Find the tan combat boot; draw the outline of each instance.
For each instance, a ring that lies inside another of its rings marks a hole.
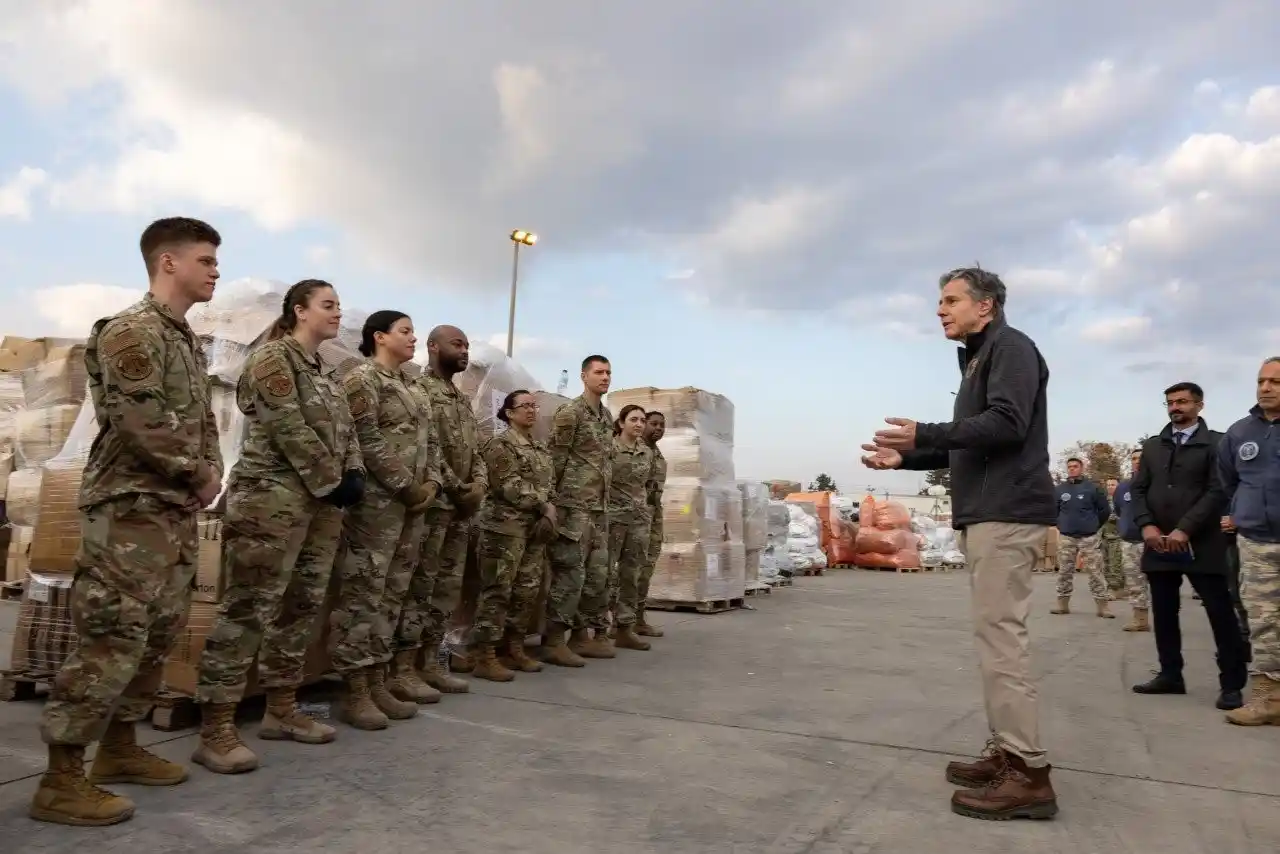
[[[296,692],[294,688],[273,688],[266,691],[266,712],[258,732],[259,737],[266,740],[290,740],[305,744],[328,744],[336,738],[336,731],[333,727],[320,723],[298,709],[296,703]]]
[[[392,676],[388,683],[388,688],[393,695],[400,699],[414,702],[422,705],[438,703],[442,696],[440,692],[423,682],[416,672],[414,662],[416,650],[407,650],[396,654],[391,666]]]
[[[569,647],[565,641],[566,626],[562,624],[549,624],[543,638],[543,645],[541,651],[541,657],[547,663],[557,666],[579,668],[585,666],[586,661]]]
[[[388,715],[376,705],[371,694],[368,668],[350,673],[346,678],[347,692],[345,701],[341,704],[338,715],[339,720],[356,729],[367,731],[375,731],[385,729],[389,724]]]
[[[1228,722],[1236,725],[1247,726],[1280,725],[1280,683],[1262,675],[1251,676],[1252,696],[1245,706],[1227,713],[1225,717]]]
[[[599,638],[593,638],[589,629],[575,629],[571,632],[568,644],[569,649],[579,656],[585,659],[608,659],[617,656],[611,645],[605,646],[600,645]],[[607,637],[603,641],[608,644]]]
[[[1100,618],[1114,619],[1115,615],[1109,611],[1109,599],[1100,599],[1095,600],[1096,608],[1096,616]]]
[[[477,644],[474,648],[474,657],[476,664],[473,674],[476,678],[497,682],[509,682],[514,680],[516,674],[498,661],[492,644]]]
[[[393,720],[407,720],[416,717],[418,712],[417,702],[400,700],[389,691],[385,665],[376,665],[365,670],[368,675],[369,694],[375,706],[389,718]]]
[[[1148,608],[1133,608],[1130,622],[1123,627],[1123,630],[1127,632],[1150,632],[1150,626],[1148,616]]]
[[[84,771],[84,747],[51,744],[48,748],[48,768],[41,779],[29,809],[29,816],[36,820],[70,826],[104,826],[117,824],[132,818],[136,807],[130,800],[101,789],[89,782]]]
[[[539,672],[543,669],[542,664],[528,655],[524,646],[524,633],[514,630],[508,629],[504,635],[503,644],[505,655],[502,663],[520,672],[532,673]]]
[[[617,649],[622,649],[640,651],[649,651],[651,648],[651,644],[640,637],[636,634],[633,626],[629,625],[619,625],[617,629],[616,639],[614,644]]]
[[[426,659],[422,668],[419,672],[420,678],[429,686],[444,694],[460,694],[469,692],[469,683],[465,680],[452,675],[441,665],[436,657],[432,656]],[[457,668],[459,672],[468,672],[473,668],[474,663],[461,656],[452,656],[460,660]],[[470,663],[472,667],[466,667]]]
[[[643,637],[648,637],[655,638],[664,636],[664,630],[647,622],[647,616],[645,608],[641,607],[638,611],[635,627],[635,633]]]
[[[89,780],[95,784],[129,784],[151,786],[163,786],[174,785],[184,782],[188,777],[187,769],[181,765],[166,760],[137,745],[135,724],[111,720],[97,750],[90,772]]]
[[[237,774],[255,770],[258,766],[258,758],[243,742],[235,725],[236,703],[214,704],[202,704],[202,723],[199,743],[191,758],[196,763],[215,773],[224,774]]]
[[[1050,614],[1059,615],[1070,614],[1070,597],[1065,597],[1059,596],[1057,599],[1057,607],[1050,610]]]
[[[594,634],[593,643],[596,649],[601,653],[598,657],[610,659],[616,658],[617,652],[610,634],[610,630],[606,629],[595,629]]]

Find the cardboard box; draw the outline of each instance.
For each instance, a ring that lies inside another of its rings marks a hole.
[[[193,601],[199,603],[216,604],[221,601],[224,590],[224,578],[222,570],[222,519],[217,516],[203,514],[198,523],[199,537],[199,547],[197,563],[196,586]]]

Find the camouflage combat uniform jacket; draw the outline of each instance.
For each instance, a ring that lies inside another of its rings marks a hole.
[[[550,454],[542,444],[510,428],[487,441],[484,452],[490,479],[490,492],[476,524],[483,530],[510,536],[525,537],[540,516],[542,506],[551,500],[553,469]]]
[[[368,487],[394,496],[413,483],[432,481],[443,487],[440,449],[430,400],[424,388],[410,380],[401,370],[392,371],[370,359],[353,368],[342,380],[369,478]]]
[[[608,498],[608,515],[611,523],[634,525],[649,522],[652,517],[652,498],[655,463],[652,450],[647,443],[640,441],[629,447],[616,437],[613,442],[611,480]]]
[[[445,379],[429,367],[414,383],[426,391],[436,422],[436,433],[440,448],[443,489],[432,506],[433,510],[456,510],[455,498],[459,490],[469,483],[478,483],[488,490],[488,476],[480,447],[478,426],[469,401],[451,380]]]
[[[582,395],[556,410],[553,422],[550,445],[555,475],[555,503],[558,508],[581,510],[590,513],[607,513],[612,474],[613,433],[612,416],[602,402],[597,411]]]
[[[249,480],[276,483],[321,499],[340,484],[345,470],[366,470],[345,394],[339,385],[323,373],[319,359],[308,355],[291,336],[264,343],[248,356],[237,387],[237,404],[246,417],[248,431],[239,458],[232,471],[232,485],[244,489]]]
[[[216,422],[210,404],[210,389],[205,355],[189,325],[149,295],[119,314],[96,322],[86,344],[85,361],[99,430],[84,470],[78,505],[84,510],[123,495],[148,494],[173,505],[186,506],[195,501],[194,480],[205,463],[220,481],[223,467]]]

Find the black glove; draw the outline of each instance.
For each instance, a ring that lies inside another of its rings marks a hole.
[[[365,476],[363,472],[357,469],[348,469],[344,474],[340,483],[332,492],[325,496],[324,500],[337,507],[344,508],[354,505],[362,499],[365,488]]]

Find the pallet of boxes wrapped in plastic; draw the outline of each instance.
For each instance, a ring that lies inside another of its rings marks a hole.
[[[521,389],[531,392],[539,406],[538,419],[534,428],[534,437],[545,444],[549,439],[555,411],[571,399],[544,390],[531,374],[497,348],[487,344],[476,344],[471,348],[468,368],[455,377],[455,383],[468,398],[477,421],[482,443],[506,428],[496,415],[507,395]],[[478,564],[475,555],[479,532],[473,529],[459,607],[455,611],[445,645],[457,652],[465,645],[474,616],[479,590]],[[534,623],[528,629],[530,636],[541,634],[544,630],[545,606],[550,584],[549,568],[544,566],[543,579],[535,609]]]
[[[745,594],[746,562],[743,524],[742,495],[733,473],[734,405],[724,396],[694,388],[673,389],[641,388],[609,392],[607,402],[612,413],[631,403],[664,414],[667,430],[659,446],[667,460],[667,475],[663,496],[663,544],[650,585],[647,607],[656,610],[688,610],[706,613],[722,612],[741,605]]]
[[[739,480],[738,485],[742,498],[743,525],[742,525],[745,562],[744,584],[747,595],[759,592],[767,592],[771,590],[770,586],[760,579],[761,558],[768,541],[768,522],[769,488],[763,483],[757,481]]]

